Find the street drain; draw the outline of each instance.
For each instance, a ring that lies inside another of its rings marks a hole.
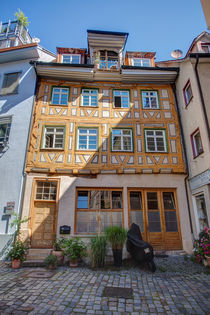
[[[50,278],[56,273],[52,271],[33,271],[31,272],[27,274],[26,273],[26,277],[31,278]]]
[[[102,296],[105,297],[111,297],[122,298],[129,299],[127,298],[132,298],[133,294],[133,289],[131,288],[114,287],[108,287],[108,286],[104,288]]]

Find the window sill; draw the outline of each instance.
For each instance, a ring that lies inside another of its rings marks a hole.
[[[142,109],[145,110],[160,110],[160,108],[150,108],[146,107],[148,108],[143,107]]]
[[[76,149],[75,152],[99,152],[99,149],[94,150],[92,149]]]
[[[50,106],[55,106],[68,107],[69,104],[64,104],[66,105],[59,104],[49,103]]]
[[[185,100],[185,108],[187,108],[193,98],[193,95],[188,102],[188,104]]]
[[[8,93],[0,94],[0,97],[3,96],[18,95],[19,93],[18,92],[16,93]]]
[[[151,154],[155,153],[162,154],[160,153],[165,154],[168,153],[166,154],[170,153],[167,151],[162,152],[164,151],[146,151],[144,152],[149,154],[150,152]]]
[[[85,105],[79,105],[80,108],[99,108],[98,104],[97,106]]]
[[[64,151],[64,148],[40,148],[40,151]]]
[[[193,159],[195,159],[199,156],[203,154],[201,153],[204,153],[203,149],[202,151],[200,151],[197,155],[193,156]]]

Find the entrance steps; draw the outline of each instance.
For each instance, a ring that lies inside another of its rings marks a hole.
[[[44,261],[47,256],[51,253],[52,249],[29,249],[26,259],[23,263],[23,266],[32,267],[38,267],[45,266],[45,265]]]
[[[167,250],[169,251],[161,250],[154,250],[154,255],[161,256],[167,255],[168,256],[174,255],[178,256],[176,255],[182,256],[186,255],[186,252],[183,250]]]

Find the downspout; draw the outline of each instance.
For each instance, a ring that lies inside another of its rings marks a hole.
[[[37,91],[38,85],[37,74],[36,67],[36,63],[33,68],[36,74],[36,82],[34,90],[33,102],[31,114],[29,126],[29,130],[27,138],[26,147],[25,155],[24,160],[23,168],[22,172],[23,176],[23,181],[21,194],[20,203],[20,208],[19,217],[21,220],[23,208],[23,204],[25,192],[26,180],[26,175],[27,175],[25,171],[26,164],[27,154],[29,147],[29,143],[32,127],[32,122],[34,114],[35,106],[35,96]],[[31,62],[30,64],[32,64]]]
[[[196,62],[194,70],[195,70],[196,78],[198,86],[200,96],[201,100],[202,107],[204,116],[204,118],[207,130],[209,141],[210,143],[210,131],[207,115],[205,103],[202,90],[199,76],[198,69],[199,57],[197,53],[196,55]]]
[[[176,88],[174,83],[173,82],[172,87],[173,91],[175,100],[175,105],[178,117],[178,120],[181,134],[183,151],[185,160],[186,162],[186,167],[187,175],[184,179],[186,195],[188,212],[190,222],[190,226],[192,238],[193,242],[194,240],[193,229],[192,225],[192,221],[190,209],[189,196],[187,187],[187,183],[189,176],[189,171],[187,155],[186,150],[186,146],[185,142],[183,129],[181,121],[181,117],[178,105],[178,102],[176,92]]]

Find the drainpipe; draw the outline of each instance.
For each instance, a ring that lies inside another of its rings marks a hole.
[[[21,194],[20,201],[20,205],[19,210],[20,208],[19,217],[21,219],[23,208],[23,204],[25,192],[26,181],[26,177],[27,173],[25,171],[26,162],[28,149],[29,147],[29,143],[32,127],[33,118],[35,109],[35,98],[38,86],[37,73],[35,66],[33,67],[36,75],[36,82],[34,90],[33,103],[31,113],[30,121],[29,126],[29,130],[27,138],[25,155],[24,160],[23,168],[22,172],[23,176],[23,180]]]
[[[210,131],[207,115],[205,103],[202,90],[199,76],[198,69],[199,57],[197,53],[196,55],[196,62],[194,70],[195,70],[196,78],[198,86],[200,96],[201,100],[202,107],[204,116],[204,118],[207,130],[209,141],[210,143]]]
[[[175,105],[178,117],[178,120],[181,134],[183,151],[185,160],[186,162],[186,167],[187,175],[184,179],[186,195],[188,212],[190,222],[190,226],[192,239],[194,241],[193,229],[192,225],[192,221],[190,209],[189,196],[187,187],[187,183],[189,176],[189,169],[187,155],[186,150],[186,146],[185,142],[183,129],[181,121],[181,117],[178,105],[178,102],[176,92],[176,88],[174,83],[173,82],[172,87],[173,91],[175,100]]]

